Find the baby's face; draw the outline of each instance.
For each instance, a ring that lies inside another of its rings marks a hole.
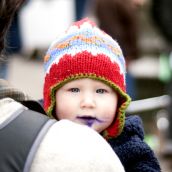
[[[56,116],[59,120],[62,119],[68,119],[74,122],[86,125],[94,129],[99,133],[105,129],[111,124],[115,117],[117,107],[118,97],[116,93],[114,92],[112,88],[102,82],[95,80],[84,78],[85,79],[80,79],[72,81],[66,84],[57,91],[56,96]]]

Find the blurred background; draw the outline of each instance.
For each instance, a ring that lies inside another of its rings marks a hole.
[[[127,61],[127,90],[133,100],[127,111],[127,114],[137,114],[143,119],[145,130],[145,140],[154,150],[158,156],[162,167],[162,171],[167,172],[172,172],[172,103],[171,99],[172,93],[172,7],[172,0],[26,0],[25,4],[16,14],[8,35],[8,46],[7,50],[8,55],[6,59],[0,63],[0,77],[6,79],[15,87],[20,89],[29,95],[34,99],[37,100],[42,98],[44,72],[43,65],[43,57],[50,44],[60,33],[64,32],[69,25],[74,21],[84,17],[88,17],[95,21],[98,25],[120,43]]]

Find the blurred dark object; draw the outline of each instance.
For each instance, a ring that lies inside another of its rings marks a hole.
[[[5,45],[6,37],[7,32],[11,24],[13,18],[15,14],[18,10],[25,2],[27,0],[19,0],[15,1],[13,0],[9,0],[7,4],[6,1],[1,0],[0,3],[0,24],[1,22],[0,29],[0,52],[1,54],[4,49]],[[12,7],[14,8],[11,8]]]
[[[155,22],[162,33],[167,41],[172,42],[172,0],[152,0],[152,16]]]
[[[95,14],[98,20],[100,28],[110,35],[112,36],[112,38],[117,40],[120,45],[122,49],[127,62],[131,59],[134,59],[138,57],[138,51],[139,53],[137,42],[138,35],[137,18],[137,10],[136,6],[133,5],[134,2],[129,0],[122,0],[124,1],[118,0],[95,0]]]
[[[152,16],[154,20],[157,25],[157,26],[165,38],[168,42],[172,43],[172,1],[170,0],[153,0],[152,3]],[[171,105],[172,107],[172,101],[168,109],[170,115],[169,116],[170,125],[169,126],[168,137],[171,141],[172,139],[172,110]],[[171,97],[172,95],[172,83],[171,81],[168,85],[168,93]]]
[[[168,43],[172,44],[172,1],[170,0],[152,0],[152,16],[155,23],[162,34]],[[168,107],[167,108],[169,116],[168,118],[169,122],[169,125],[167,133],[167,142],[164,147],[164,149],[162,152],[162,153],[161,157],[169,161],[171,165],[172,157],[172,101],[170,101],[170,103]],[[172,77],[171,80],[166,86],[167,90],[169,96],[172,97]],[[170,170],[172,167],[172,166],[170,166]],[[170,50],[171,52],[171,48],[170,46]]]
[[[22,47],[22,43],[21,36],[20,27],[18,13],[15,13],[14,17],[8,32],[7,35],[7,41],[6,50],[5,48],[6,53],[11,54],[15,53],[19,53]]]
[[[75,18],[76,20],[80,20],[83,16],[85,9],[86,1],[88,0],[75,0],[75,10],[76,14]]]
[[[19,0],[13,1],[15,0],[9,0],[8,3],[6,1],[2,0],[0,2],[0,45],[0,53],[3,53],[3,56],[5,53],[6,58],[3,57],[3,61],[0,57],[0,78],[2,78],[6,79],[8,76],[8,63],[7,54],[19,53],[21,49],[22,44],[21,41],[20,29],[19,20],[18,15],[19,17],[19,12],[23,5],[27,5],[25,4],[30,0]]]
[[[6,40],[6,45],[5,52],[8,54],[20,53],[20,51],[22,47],[22,41],[20,27],[20,23],[19,19],[20,11],[24,5],[25,6],[29,1],[30,0],[23,0],[22,3],[22,4],[18,10],[14,13],[14,16],[8,31],[7,33]]]

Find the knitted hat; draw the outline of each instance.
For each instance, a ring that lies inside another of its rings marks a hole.
[[[106,138],[118,136],[122,131],[124,125],[125,117],[125,111],[130,101],[130,97],[126,93],[126,87],[125,76],[126,70],[125,61],[122,52],[118,43],[114,40],[108,35],[97,27],[94,23],[87,18],[74,23],[61,37],[54,41],[47,52],[44,59],[45,65],[45,72],[44,95],[44,108],[48,115],[48,116],[53,117],[52,112],[55,107],[56,101],[55,94],[58,89],[66,83],[73,80],[84,78],[89,78],[101,81],[113,88],[118,95],[118,107],[116,116],[112,124],[102,133]]]

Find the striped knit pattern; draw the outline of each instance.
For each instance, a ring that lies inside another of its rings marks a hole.
[[[59,88],[69,81],[81,78],[89,78],[99,80],[112,87],[119,95],[119,107],[117,111],[116,117],[112,125],[105,131],[104,130],[104,135],[106,138],[118,136],[121,132],[123,128],[125,119],[125,111],[130,101],[130,97],[126,93],[126,87],[125,76],[126,70],[125,61],[120,47],[117,42],[104,32],[97,27],[93,22],[86,18],[82,20],[74,23],[68,30],[52,43],[45,56],[44,61],[45,71],[44,94],[44,106],[45,110],[49,116],[53,117],[52,111],[55,107],[55,94],[58,89]]]

